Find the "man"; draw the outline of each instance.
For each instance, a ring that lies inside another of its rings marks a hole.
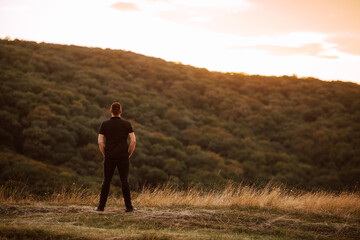
[[[112,116],[110,120],[104,121],[101,126],[99,131],[98,140],[99,148],[104,157],[104,177],[101,192],[99,205],[93,210],[98,211],[104,211],[110,188],[110,184],[115,168],[117,167],[120,177],[122,185],[122,191],[126,208],[126,212],[130,212],[135,210],[131,202],[130,192],[128,180],[129,168],[129,160],[135,148],[136,140],[134,132],[130,122],[120,118],[122,111],[121,103],[115,102],[111,104],[110,112]],[[130,139],[130,147],[127,142],[128,136]]]

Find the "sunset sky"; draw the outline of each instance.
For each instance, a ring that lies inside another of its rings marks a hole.
[[[128,50],[138,53],[217,71],[242,72],[249,74],[272,75],[286,75],[311,76],[326,80],[340,80],[360,83],[360,0],[152,0],[118,1],[114,0],[0,0],[0,38],[8,37],[35,41]]]

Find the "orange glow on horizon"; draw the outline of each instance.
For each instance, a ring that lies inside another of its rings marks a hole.
[[[360,83],[360,72],[357,68],[360,64],[360,0],[320,0],[316,1],[304,0],[283,1],[279,0],[196,0],[192,1],[170,0],[99,1],[85,0],[55,0],[51,1],[41,0],[20,0],[16,1],[4,0],[0,2],[0,37],[16,38],[34,41],[128,50],[178,63],[188,64],[216,71],[229,72],[245,72],[249,74],[274,75],[297,75],[301,77],[314,77],[326,80],[344,80]]]

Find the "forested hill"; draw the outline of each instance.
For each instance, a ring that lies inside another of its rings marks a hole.
[[[283,183],[290,187],[333,190],[354,188],[360,181],[360,86],[353,83],[321,81],[313,78],[299,79],[295,76],[269,77],[230,73],[221,73],[170,62],[125,51],[18,41],[0,40],[0,76],[1,80],[0,111],[0,142],[0,185],[26,182],[30,190],[39,193],[53,189],[63,184],[74,183],[86,186],[99,186],[102,176],[102,158],[97,146],[97,132],[101,122],[109,117],[108,109],[114,100],[123,104],[123,117],[132,122],[137,138],[137,145],[132,161],[130,183],[133,189],[138,189],[145,184],[154,185],[167,182],[184,187],[195,184],[207,187],[221,186],[229,181],[262,184],[270,181]],[[119,184],[118,176],[113,178],[115,186]]]

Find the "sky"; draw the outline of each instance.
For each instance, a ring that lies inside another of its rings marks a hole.
[[[324,80],[339,80],[360,83],[360,0],[151,0],[120,1],[116,0],[0,0],[0,38],[20,39],[34,41],[126,50],[175,62],[206,68],[212,71],[233,72],[274,76],[295,75],[302,77],[314,77]]]

